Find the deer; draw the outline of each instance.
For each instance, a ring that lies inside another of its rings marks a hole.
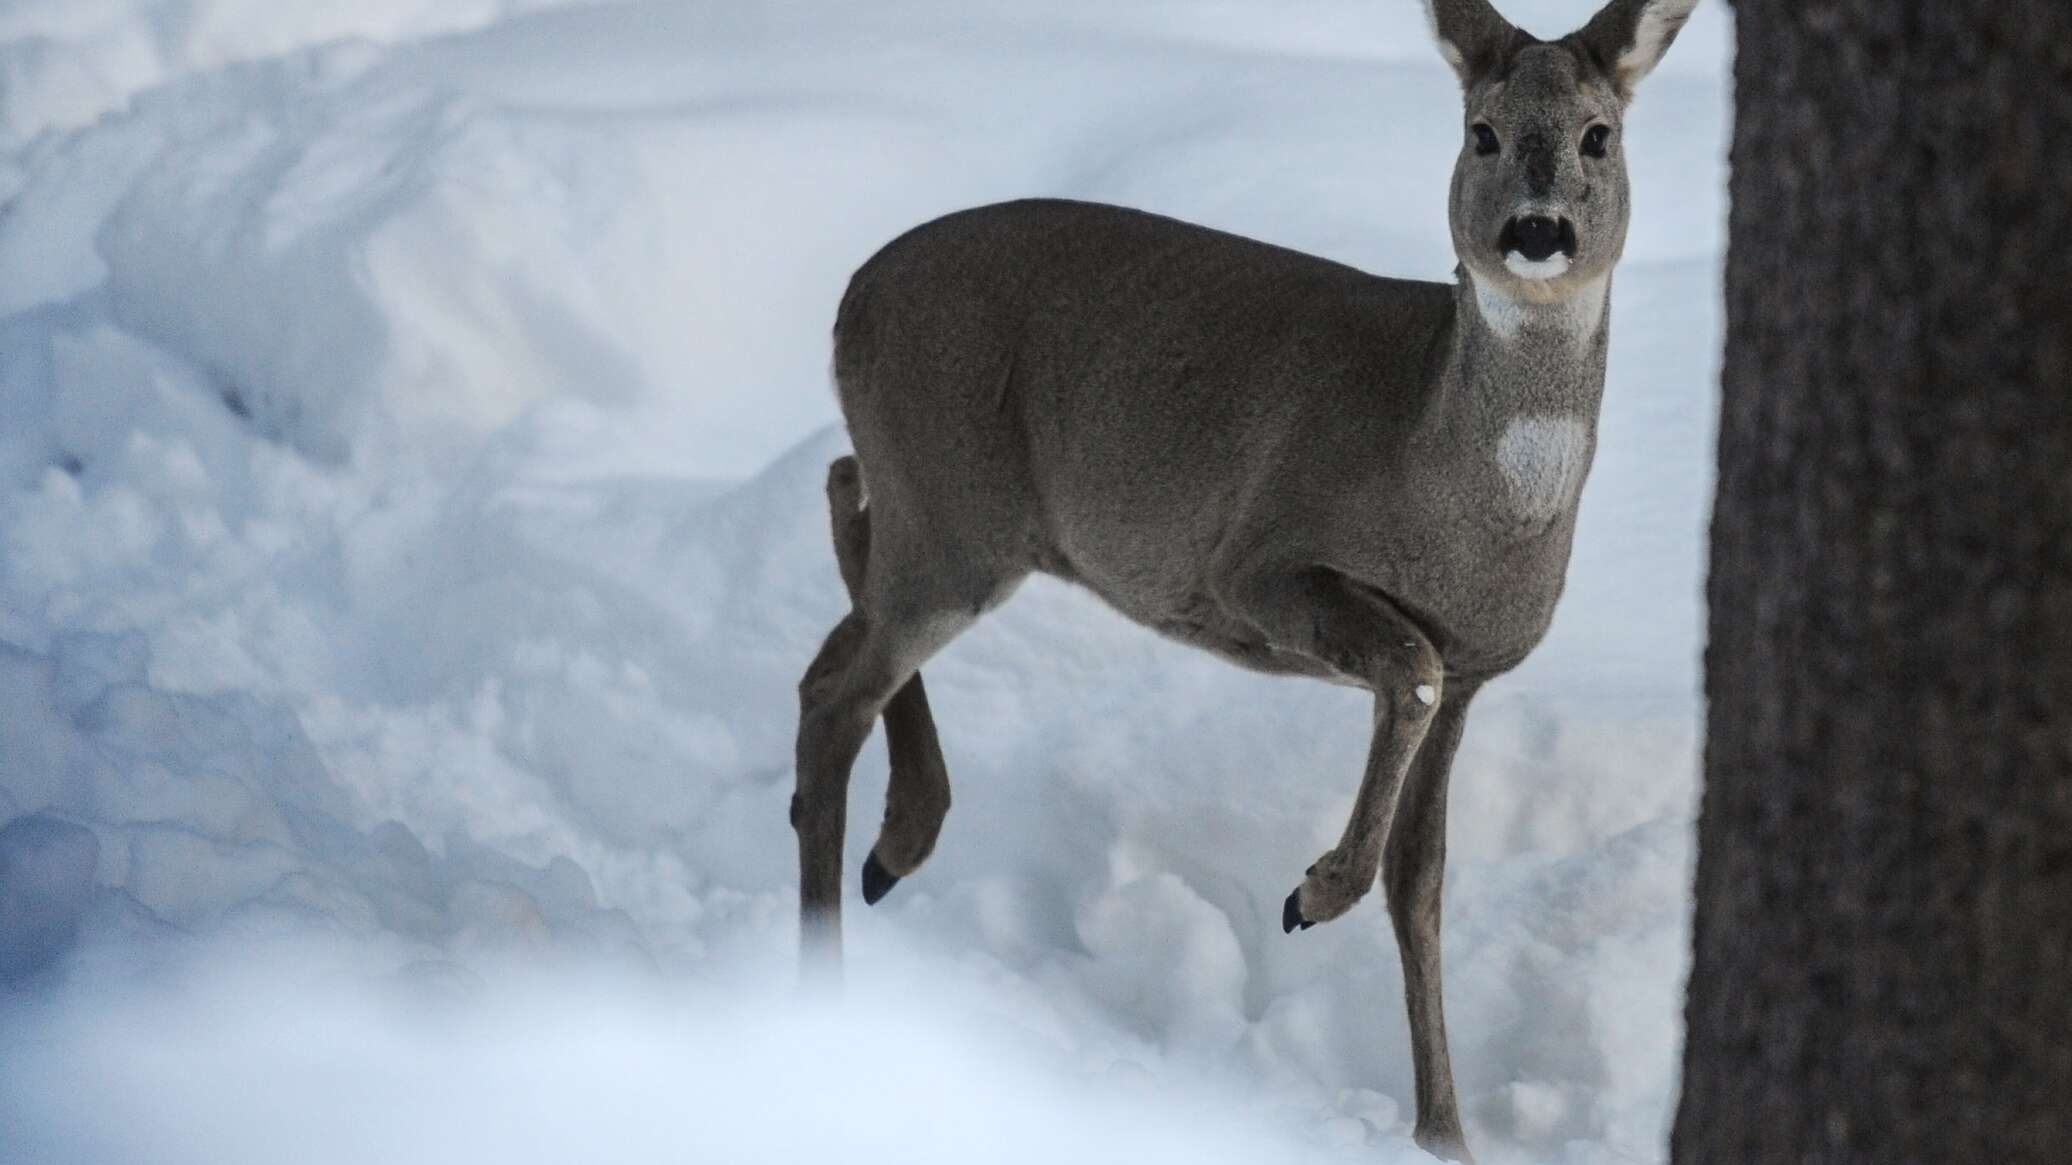
[[[849,771],[882,717],[891,767],[882,827],[862,869],[862,898],[873,906],[932,854],[950,804],[950,783],[919,669],[1037,571],[1081,586],[1134,622],[1253,671],[1354,685],[1373,693],[1370,752],[1342,836],[1284,900],[1281,925],[1289,934],[1340,918],[1380,880],[1402,960],[1416,1091],[1415,1142],[1440,1157],[1468,1161],[1442,1013],[1440,934],[1448,781],[1471,701],[1482,685],[1516,667],[1546,635],[1564,585],[1581,492],[1593,458],[1608,355],[1610,286],[1632,213],[1621,128],[1636,87],[1668,50],[1698,0],[1612,0],[1575,33],[1546,42],[1513,25],[1486,0],[1425,0],[1429,26],[1463,90],[1463,136],[1448,195],[1455,279],[1438,283],[1377,276],[1316,256],[1134,209],[1057,199],[1019,200],[951,213],[899,235],[854,272],[835,314],[832,375],[854,452],[832,462],[826,482],[837,566],[851,602],[802,677],[791,817],[799,850],[802,956],[806,967],[839,967],[842,856]]]

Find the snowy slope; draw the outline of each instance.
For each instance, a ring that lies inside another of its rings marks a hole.
[[[1284,938],[1278,904],[1343,823],[1366,741],[1356,693],[1248,675],[1149,636],[1070,588],[1035,581],[928,670],[958,799],[936,858],[877,909],[850,909],[852,990],[844,1013],[790,1014],[795,862],[785,817],[797,674],[843,606],[827,540],[820,477],[844,444],[825,377],[831,311],[849,269],[904,226],[955,206],[1032,193],[1125,201],[1403,275],[1447,277],[1444,189],[1458,135],[1456,95],[1411,0],[820,3],[39,0],[0,8],[0,698],[0,1121],[42,1160],[312,1160],[294,1128],[331,1127],[331,1159],[569,1158],[555,1146],[773,1162],[838,1148],[867,1160],[1095,1156],[1104,1138],[1180,1159],[1407,1159],[1412,1086],[1395,951],[1378,893],[1343,922]],[[1636,223],[1615,294],[1611,383],[1567,598],[1546,646],[1479,700],[1456,773],[1446,942],[1450,1034],[1470,1131],[1485,1162],[1659,1160],[1674,1083],[1695,771],[1701,534],[1710,482],[1728,42],[1724,7],[1704,6],[1631,117]],[[875,744],[857,768],[850,854],[869,846],[885,779]],[[1514,1],[1513,16],[1550,35],[1589,15],[1582,0]],[[959,1114],[912,1131],[932,1103]]]

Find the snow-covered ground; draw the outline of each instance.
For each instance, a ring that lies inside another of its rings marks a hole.
[[[0,1159],[44,1161],[845,1160],[1424,1160],[1407,1140],[1413,1093],[1395,947],[1378,892],[1343,921],[1287,938],[1279,903],[1340,827],[1361,766],[1366,710],[1356,692],[1253,676],[1151,637],[1070,588],[1035,581],[928,670],[957,798],[937,857],[878,908],[848,911],[851,987],[839,1009],[792,999],[795,857],[786,818],[797,675],[844,605],[827,538],[820,481],[844,442],[826,380],[827,332],[847,272],[899,229],[952,207],[1040,192],[1141,205],[1402,275],[1449,277],[1443,194],[1459,135],[1456,91],[1412,0],[1019,0],[679,0],[17,0],[0,6],[0,1132]],[[1471,1136],[1485,1162],[1657,1161],[1674,1092],[1697,753],[1701,538],[1711,479],[1729,26],[1710,3],[1642,91],[1629,121],[1636,222],[1616,291],[1608,404],[1564,608],[1541,652],[1480,698],[1456,772],[1446,913],[1449,1026]],[[849,854],[859,861],[875,832],[885,764],[875,744],[856,772]],[[1512,16],[1550,36],[1587,18],[1588,0],[1511,0]]]

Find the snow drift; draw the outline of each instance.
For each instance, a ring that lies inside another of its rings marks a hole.
[[[795,874],[785,815],[796,676],[844,605],[826,537],[820,476],[844,446],[825,381],[826,331],[847,271],[898,229],[950,207],[1027,193],[1122,200],[1404,275],[1448,276],[1443,190],[1459,134],[1454,87],[1413,6],[1321,0],[1288,9],[1199,0],[1142,5],[533,3],[315,5],[105,0],[13,6],[0,26],[0,698],[0,1120],[44,1161],[130,1157],[148,1133],[163,1160],[305,1157],[284,1113],[339,1131],[337,1158],[431,1159],[514,1104],[531,1115],[479,1143],[543,1159],[567,1144],[788,1160],[804,1145],[895,1146],[934,1095],[957,1119],[912,1145],[922,1159],[953,1159],[975,1112],[1033,1153],[1097,1155],[1067,1124],[1178,1157],[1406,1154],[1412,1090],[1395,952],[1378,896],[1344,921],[1287,939],[1278,903],[1335,835],[1359,773],[1366,713],[1355,693],[1247,675],[1156,639],[1066,587],[1036,581],[929,669],[958,802],[930,867],[848,924],[858,984],[845,1010],[786,1017]],[[1445,957],[1457,1075],[1483,1160],[1656,1160],[1674,1084],[1696,749],[1700,539],[1710,479],[1727,44],[1723,10],[1707,6],[1633,107],[1636,226],[1617,284],[1606,412],[1565,605],[1542,651],[1479,699],[1456,772]],[[884,785],[876,746],[858,767],[850,853],[861,859]],[[806,1061],[798,1103],[779,1117],[751,1084]],[[1513,12],[1542,33],[1580,22],[1587,4],[1541,0]],[[350,1136],[354,1114],[399,1104],[424,1118]],[[398,978],[441,999],[431,1020],[386,995]],[[252,1081],[277,1082],[271,1106],[236,1101]],[[871,1105],[853,1090],[874,1069],[887,1077]]]

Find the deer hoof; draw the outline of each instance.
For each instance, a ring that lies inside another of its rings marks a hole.
[[[891,874],[880,862],[873,851],[866,859],[862,873],[862,891],[866,905],[875,905],[901,881],[899,876]]]
[[[1285,901],[1282,918],[1283,933],[1292,933],[1298,928],[1306,930],[1317,924],[1303,916],[1299,903],[1300,888],[1291,893]]]

